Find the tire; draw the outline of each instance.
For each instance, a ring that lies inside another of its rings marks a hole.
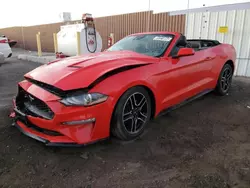
[[[227,64],[225,64],[222,69],[218,79],[216,89],[215,88],[216,93],[222,96],[227,94],[231,86],[232,79],[233,73],[233,69],[231,65]]]
[[[147,90],[140,86],[136,86],[127,90],[120,98],[116,105],[113,115],[111,125],[111,130],[113,135],[122,140],[133,140],[139,137],[143,132],[146,126],[150,119],[152,108],[151,103],[151,99],[147,91]]]

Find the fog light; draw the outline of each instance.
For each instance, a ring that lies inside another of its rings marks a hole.
[[[91,119],[81,120],[73,121],[65,122],[60,123],[63,125],[80,125],[85,124],[94,123],[96,119],[94,118],[89,118]]]

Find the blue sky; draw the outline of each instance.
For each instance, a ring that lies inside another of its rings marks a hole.
[[[92,13],[94,17],[98,17],[118,14],[135,12],[140,11],[145,11],[149,9],[149,0],[69,0],[11,0],[7,0],[3,2],[5,8],[1,8],[0,15],[1,20],[0,23],[0,28],[15,26],[24,26],[35,25],[58,22],[60,21],[60,13],[65,12],[71,12],[72,20],[81,19],[81,14],[87,12]],[[150,9],[156,12],[165,12],[169,11],[185,9],[187,8],[188,0],[150,0]],[[249,0],[190,0],[190,8],[202,7],[204,3],[207,6],[211,6],[215,5],[236,3],[245,2],[249,2]]]

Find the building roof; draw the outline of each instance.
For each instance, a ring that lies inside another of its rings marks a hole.
[[[169,12],[170,15],[181,15],[189,13],[202,12],[217,12],[222,11],[237,10],[250,9],[250,2],[245,2],[247,3],[240,3],[230,4],[214,6],[198,8],[189,9],[174,11]]]

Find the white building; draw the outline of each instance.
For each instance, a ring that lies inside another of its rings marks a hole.
[[[237,52],[237,57],[235,75],[241,76],[245,76],[250,77],[250,2],[246,3],[243,3],[224,5],[192,9],[180,11],[176,11],[170,12],[170,15],[175,15],[186,14],[186,27],[185,34],[188,39],[191,38],[214,39],[219,41],[222,43],[226,43],[233,44]]]

